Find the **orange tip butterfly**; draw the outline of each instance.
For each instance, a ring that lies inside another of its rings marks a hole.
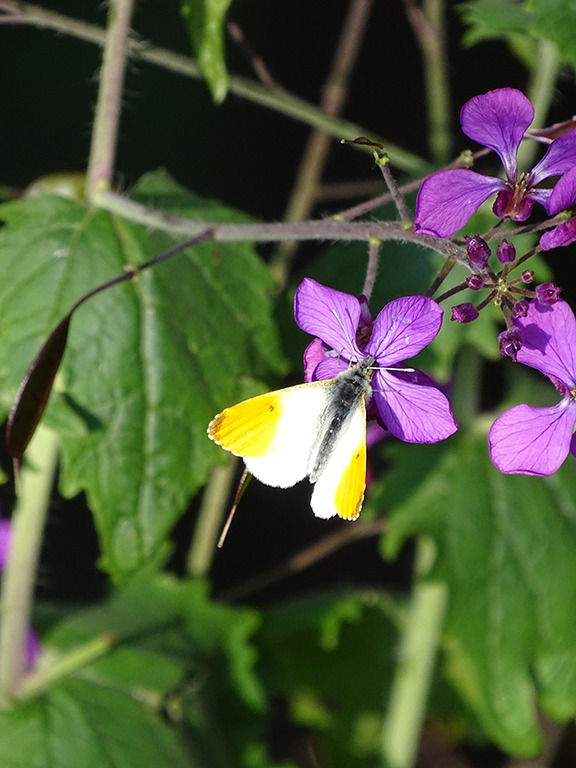
[[[212,420],[208,427],[208,436],[225,449],[243,458],[247,470],[263,483],[275,487],[288,488],[307,476],[314,487],[310,506],[317,517],[328,518],[337,515],[347,520],[354,520],[359,516],[365,492],[366,462],[366,398],[371,394],[370,379],[374,358],[369,356],[333,379],[316,381],[260,395],[226,409]]]

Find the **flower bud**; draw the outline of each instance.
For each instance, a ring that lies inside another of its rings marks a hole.
[[[461,323],[469,323],[476,319],[479,315],[478,311],[472,303],[467,302],[452,307],[452,315],[451,320]]]
[[[522,299],[515,303],[512,310],[512,314],[514,318],[522,318],[527,316],[528,309],[529,307],[529,303],[526,299]]]
[[[522,345],[519,333],[516,329],[510,329],[499,334],[498,339],[499,348],[502,355],[510,357],[516,362],[517,351],[518,352],[522,346]]]
[[[484,286],[484,281],[481,275],[474,274],[466,278],[466,283],[467,281],[468,286],[471,290],[476,291],[480,290]]]
[[[483,270],[487,264],[491,254],[490,248],[486,241],[478,235],[471,237],[465,237],[467,244],[467,254],[471,264],[476,269]]]
[[[552,283],[547,283],[537,286],[535,289],[537,301],[545,305],[551,305],[556,303],[560,298],[561,288]]]
[[[532,282],[534,276],[534,272],[529,270],[524,270],[521,275],[522,281],[526,284],[528,284]]]
[[[514,244],[508,243],[506,239],[503,239],[501,243],[497,248],[497,257],[501,264],[513,262],[516,256],[516,250]]]

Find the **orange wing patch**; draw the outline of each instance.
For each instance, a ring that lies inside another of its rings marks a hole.
[[[354,452],[349,463],[343,473],[336,489],[334,500],[335,507],[339,516],[348,520],[358,519],[364,498],[366,478],[366,444],[364,439],[361,444]]]
[[[248,400],[226,409],[211,421],[208,428],[208,436],[224,448],[239,456],[246,457],[259,457],[267,455],[273,447],[278,433],[279,425],[283,412],[280,393],[272,392]]]

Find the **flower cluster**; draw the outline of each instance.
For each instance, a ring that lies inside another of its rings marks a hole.
[[[541,182],[553,176],[564,176],[576,167],[576,131],[571,131],[552,141],[542,159],[528,172],[519,173],[517,158],[519,146],[534,118],[534,110],[530,101],[518,89],[502,88],[474,97],[463,106],[460,117],[463,132],[470,138],[495,152],[501,159],[505,172],[505,179],[483,175],[467,169],[446,170],[433,175],[423,183],[417,198],[415,225],[416,233],[447,237],[452,235],[462,228],[485,200],[496,193],[493,211],[499,217],[522,222],[529,218],[534,202],[542,204],[550,216],[576,202],[576,178],[573,174],[564,184],[565,189],[554,196],[552,190],[537,187]]]
[[[560,288],[551,283],[537,286],[533,291],[517,285],[532,282],[533,272],[525,270],[519,278],[508,280],[508,273],[531,254],[516,261],[515,246],[504,239],[495,251],[502,268],[497,275],[490,266],[491,248],[481,236],[465,237],[468,261],[472,274],[463,285],[475,291],[488,287],[490,295],[477,306],[467,301],[452,308],[452,319],[467,324],[477,318],[481,309],[491,301],[502,307],[508,329],[499,335],[500,353],[547,375],[561,395],[559,404],[546,408],[519,405],[497,417],[489,432],[490,457],[501,472],[545,476],[556,472],[571,451],[576,456],[576,438],[573,433],[576,421],[576,320],[568,304],[560,299]],[[576,205],[576,131],[571,130],[558,137],[549,131],[547,152],[529,172],[519,172],[517,154],[534,116],[532,104],[521,92],[511,88],[502,88],[472,98],[461,110],[461,124],[465,135],[498,154],[504,168],[505,178],[486,176],[467,169],[446,170],[433,175],[422,184],[417,200],[415,229],[418,234],[449,237],[459,231],[484,201],[496,193],[493,211],[503,221],[526,222],[536,201],[552,217]],[[545,251],[576,241],[576,222],[576,217],[549,223],[557,225],[542,235],[538,248]],[[543,189],[539,184],[553,177],[559,177]]]

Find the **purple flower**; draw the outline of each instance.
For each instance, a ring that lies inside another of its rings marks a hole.
[[[498,193],[493,210],[501,218],[508,217],[515,221],[524,221],[529,217],[534,201],[543,204],[548,212],[548,201],[552,190],[535,188],[541,181],[552,176],[565,174],[576,166],[576,132],[570,131],[551,143],[542,159],[530,172],[518,174],[517,152],[525,133],[534,118],[532,103],[519,91],[512,88],[502,88],[474,97],[463,106],[460,117],[462,129],[467,136],[497,153],[504,165],[506,179],[481,175],[471,170],[461,169],[442,171],[424,181],[417,198],[415,227],[417,233],[446,237],[452,235],[462,228],[483,202],[493,194]]]
[[[368,317],[358,300],[351,295],[325,287],[307,277],[298,288],[295,298],[295,319],[301,329],[317,337],[324,345],[314,342],[307,350],[307,365],[314,365],[313,370],[306,370],[306,380],[318,380],[334,378],[349,366],[367,357],[373,357],[375,361],[371,382],[373,403],[380,421],[394,436],[408,442],[431,443],[444,439],[458,429],[446,398],[424,373],[404,366],[403,361],[415,355],[434,339],[441,327],[443,310],[431,299],[419,296],[396,299],[383,308],[373,323],[371,334],[367,337]],[[309,354],[313,344],[316,355]],[[322,356],[316,354],[322,348]]]
[[[547,213],[552,216],[576,204],[576,168],[573,168],[558,181],[551,193],[547,207]],[[576,240],[576,216],[568,221],[543,234],[539,243],[544,251],[568,245]]]
[[[493,424],[488,435],[491,459],[498,469],[505,473],[517,473],[541,476],[551,475],[561,466],[570,451],[576,456],[576,442],[572,433],[576,422],[576,319],[568,304],[561,300],[552,305],[545,305],[534,299],[530,305],[527,316],[513,321],[518,331],[522,346],[516,351],[517,361],[536,369],[548,376],[563,397],[558,404],[551,407],[534,407],[524,404],[515,407],[499,416]]]

